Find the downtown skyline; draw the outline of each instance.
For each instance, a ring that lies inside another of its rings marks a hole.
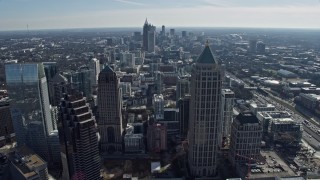
[[[143,23],[146,18],[150,19],[158,28],[163,24],[169,27],[239,27],[268,28],[320,28],[317,18],[320,17],[320,0],[308,0],[304,1],[300,0],[263,1],[245,0],[240,2],[235,0],[222,1],[220,0],[199,0],[171,1],[167,0],[159,1],[135,0],[109,0],[105,1],[99,0],[92,1],[80,0],[76,1],[72,0],[65,1],[59,0],[53,2],[49,1],[31,0],[0,0],[0,31],[13,30],[27,30],[27,24],[30,30],[41,29],[57,29],[80,28],[127,27],[136,27]]]

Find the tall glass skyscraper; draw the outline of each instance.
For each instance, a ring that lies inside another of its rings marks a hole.
[[[6,80],[7,84],[9,97],[12,99],[12,108],[11,112],[18,146],[26,145],[33,150],[43,158],[48,161],[49,157],[49,151],[47,141],[48,134],[53,130],[53,123],[51,119],[48,91],[47,82],[45,75],[44,68],[42,63],[29,63],[27,64],[6,64],[5,67]]]

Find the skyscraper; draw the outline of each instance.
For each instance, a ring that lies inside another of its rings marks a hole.
[[[215,176],[217,172],[218,160],[217,158],[219,126],[221,119],[220,112],[221,114],[221,92],[223,72],[216,59],[214,58],[208,43],[207,41],[205,48],[192,68],[191,77],[191,96],[190,105],[189,128],[188,138],[189,142],[189,152],[188,157],[191,174],[196,177]]]
[[[90,60],[89,63],[89,69],[90,69],[92,73],[90,75],[92,86],[96,86],[97,84],[98,76],[100,72],[100,61],[98,59],[94,58]]]
[[[143,27],[143,49],[148,52],[154,52],[155,40],[155,26],[152,25],[148,23],[147,18]]]
[[[115,72],[110,66],[106,66],[99,74],[98,87],[98,107],[99,117],[97,121],[100,134],[101,137],[100,144],[101,151],[105,152],[112,153],[116,151],[122,151],[122,134],[123,130],[122,125],[122,115],[121,110],[122,106],[121,99],[121,89],[119,86],[119,80]]]
[[[73,92],[69,95],[66,94],[61,103],[59,110],[59,121],[58,126],[59,132],[59,136],[61,148],[61,156],[63,168],[63,179],[84,179],[93,180],[100,179],[100,161],[98,143],[98,137],[96,127],[95,117],[93,115],[88,103],[86,102],[86,98],[80,93]]]
[[[0,138],[0,147],[4,146],[6,143],[13,142],[15,135],[13,125],[12,118],[10,110],[10,103],[8,98],[2,98],[4,99],[0,99]]]
[[[7,84],[9,96],[12,100],[12,107],[11,111],[16,138],[19,147],[25,144],[47,161],[49,160],[49,151],[47,141],[48,136],[53,129],[53,123],[51,117],[49,101],[47,82],[45,75],[44,68],[42,63],[30,63],[26,64],[6,64],[5,67]]]
[[[221,109],[221,118],[222,122],[220,127],[221,129],[221,133],[218,135],[222,135],[219,138],[219,144],[221,148],[227,148],[229,144],[231,130],[231,126],[233,119],[233,103],[235,96],[234,92],[229,89],[224,89],[222,90]]]
[[[177,103],[177,107],[179,108],[179,115],[178,115],[180,130],[180,134],[181,140],[185,140],[187,136],[189,127],[188,128],[189,119],[190,95],[185,95],[185,96],[179,99]]]

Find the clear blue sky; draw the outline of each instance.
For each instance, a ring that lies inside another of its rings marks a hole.
[[[320,28],[320,0],[0,0],[0,30],[25,30],[28,23],[30,29],[49,29],[72,28],[109,27],[141,27],[146,17],[148,17],[149,22],[157,26],[163,25],[174,27],[180,26],[195,27],[193,26],[210,27],[268,27],[273,28],[277,27],[288,28]]]

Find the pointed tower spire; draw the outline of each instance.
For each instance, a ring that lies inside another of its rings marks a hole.
[[[200,55],[197,61],[197,63],[213,64],[218,64],[218,63],[214,57],[211,50],[209,45],[209,41],[207,39],[205,46],[205,47],[203,51]]]
[[[145,24],[148,24],[148,21],[146,16]]]

